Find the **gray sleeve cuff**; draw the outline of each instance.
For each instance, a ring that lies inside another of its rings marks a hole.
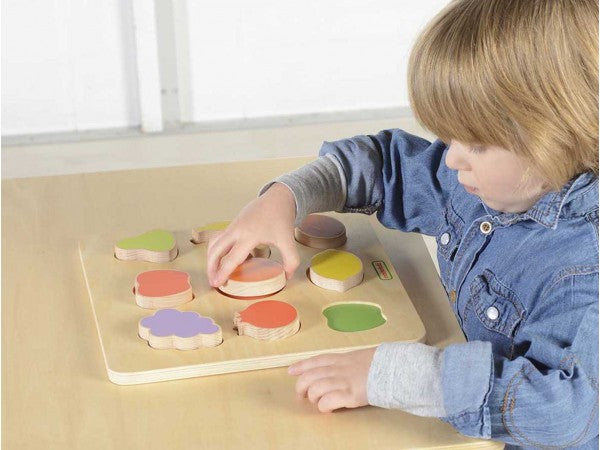
[[[386,408],[400,409],[415,415],[431,417],[445,417],[442,378],[443,350],[438,348],[418,343],[382,343],[376,350],[369,372],[367,384],[367,396],[369,404]]]
[[[339,162],[334,155],[326,155],[294,171],[282,175],[260,188],[259,195],[263,194],[273,183],[278,182],[287,186],[294,196],[296,203],[296,227],[300,224],[307,214],[328,211],[342,211],[345,205],[347,192],[345,176]]]

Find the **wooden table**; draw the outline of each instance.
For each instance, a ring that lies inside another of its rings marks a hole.
[[[9,180],[2,184],[2,426],[3,448],[10,449],[163,449],[208,448],[212,449],[375,448],[502,448],[498,443],[466,438],[441,421],[370,407],[321,415],[309,402],[295,399],[294,381],[283,368],[135,386],[117,386],[108,381],[77,252],[77,243],[83,236],[115,230],[194,227],[210,221],[231,218],[255,196],[260,186],[275,176],[305,164],[307,157],[264,161],[200,165],[183,167]],[[425,325],[429,344],[442,346],[463,340],[421,236],[388,231],[377,224],[376,230]]]

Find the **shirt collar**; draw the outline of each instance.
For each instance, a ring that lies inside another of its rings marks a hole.
[[[523,213],[507,213],[495,210],[482,203],[487,212],[502,224],[507,225],[520,221],[530,219],[548,228],[556,229],[561,212],[565,211],[565,206],[575,200],[578,200],[574,208],[569,208],[570,212],[575,212],[582,215],[595,207],[598,208],[598,180],[593,173],[586,172],[572,179],[568,182],[558,191],[551,191],[543,196],[527,211]],[[583,195],[591,191],[596,195]]]

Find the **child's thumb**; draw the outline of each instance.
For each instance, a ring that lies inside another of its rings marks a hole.
[[[282,256],[284,269],[286,274],[286,278],[291,279],[294,273],[298,267],[300,262],[299,257],[298,251],[295,244],[295,241],[289,242],[283,245],[278,246]]]

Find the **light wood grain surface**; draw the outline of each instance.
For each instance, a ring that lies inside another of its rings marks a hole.
[[[420,342],[425,340],[425,329],[398,277],[394,274],[390,280],[380,280],[370,261],[376,261],[391,264],[368,219],[365,215],[329,213],[344,221],[350,237],[342,248],[353,258],[365,262],[364,280],[347,292],[338,292],[316,286],[316,280],[311,271],[312,284],[306,274],[313,257],[322,250],[298,245],[300,264],[293,277],[286,282],[278,249],[274,249],[272,259],[250,259],[245,264],[261,263],[270,265],[278,275],[267,292],[276,293],[270,298],[287,302],[297,307],[303,329],[293,337],[267,343],[247,337],[240,338],[233,329],[233,316],[247,306],[249,301],[227,297],[210,286],[206,276],[206,245],[191,244],[189,229],[174,231],[180,255],[174,260],[160,264],[143,261],[119,261],[113,255],[114,242],[120,238],[112,234],[89,237],[79,243],[81,260],[106,363],[109,379],[117,384],[137,384],[258,369],[288,366],[294,362],[324,353],[347,351],[375,346],[388,341]],[[149,312],[135,305],[132,289],[134,280],[139,273],[153,269],[175,269],[189,274],[195,298],[178,309],[199,312],[202,316],[211,318],[222,327],[223,342],[216,347],[184,352],[175,350],[160,352],[141,344],[136,325]],[[373,302],[381,307],[387,320],[383,325],[357,333],[342,333],[330,329],[321,309],[334,302],[364,301]],[[239,295],[248,290],[247,285],[235,292],[230,281],[220,289],[228,294]],[[250,292],[251,295],[264,295],[259,292]]]
[[[117,386],[108,381],[78,255],[77,242],[90,235],[141,228],[190,229],[208,222],[231,218],[253,197],[263,183],[310,160],[304,157],[277,160],[10,180],[2,183],[2,434],[5,449],[189,449],[372,448],[500,448],[500,444],[463,437],[441,421],[370,407],[321,415],[306,401],[295,399],[294,381],[283,368],[133,386]],[[442,346],[463,340],[421,237],[377,228],[377,232],[425,326],[429,344]]]

